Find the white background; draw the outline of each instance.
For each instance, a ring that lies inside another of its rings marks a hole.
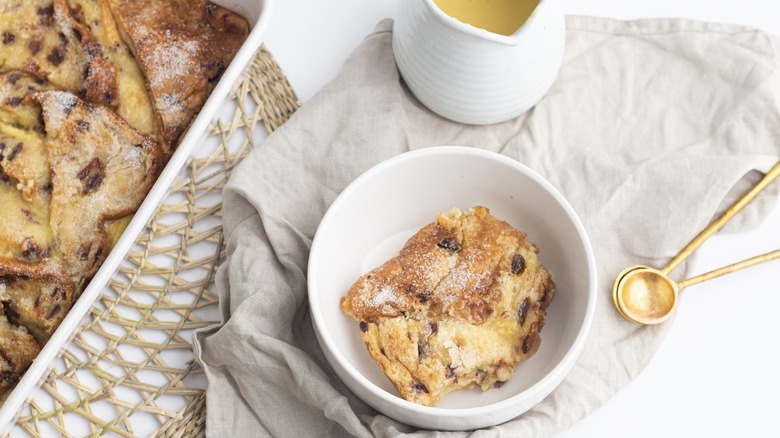
[[[559,436],[564,437],[598,436],[603,437],[780,436],[780,331],[774,321],[780,306],[780,260],[686,289],[676,319],[662,346],[643,373],[603,406]],[[345,59],[381,19],[395,16],[396,0],[277,0],[266,43],[304,103],[336,75]],[[679,17],[748,25],[780,35],[780,5],[771,0],[654,0],[560,0],[567,14],[594,15],[626,19],[658,17]],[[780,206],[760,227],[749,232],[714,236],[698,252],[697,274],[780,247]]]

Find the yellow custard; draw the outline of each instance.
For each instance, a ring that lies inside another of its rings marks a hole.
[[[513,35],[529,17],[539,3],[539,0],[434,0],[435,4],[446,14],[464,23],[495,33],[505,35]]]

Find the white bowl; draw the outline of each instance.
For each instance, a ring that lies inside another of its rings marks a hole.
[[[310,307],[316,334],[327,359],[340,378],[361,399],[385,415],[412,426],[445,430],[467,430],[491,426],[515,418],[537,404],[555,389],[572,367],[583,345],[594,314],[596,298],[596,270],[591,246],[583,226],[571,206],[551,184],[526,166],[503,155],[469,147],[439,146],[404,153],[378,164],[353,181],[337,198],[324,216],[313,241],[308,264],[308,282]],[[542,263],[550,271],[557,286],[555,297],[549,308],[540,348],[534,356],[519,364],[514,377],[502,387],[483,392],[469,389],[449,393],[436,407],[421,406],[400,398],[392,385],[369,355],[360,337],[357,323],[341,311],[340,299],[359,276],[396,255],[406,240],[420,228],[436,219],[437,214],[454,206],[464,209],[477,205],[487,206],[493,215],[528,233],[528,239],[539,247]]]

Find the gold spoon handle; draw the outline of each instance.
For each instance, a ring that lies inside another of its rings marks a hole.
[[[667,275],[677,266],[681,263],[708,238],[722,228],[729,220],[746,206],[750,202],[768,185],[776,178],[780,175],[780,162],[778,162],[756,185],[736,202],[718,219],[705,229],[696,237],[676,256],[670,261],[668,265],[660,270],[663,274]]]
[[[717,277],[744,269],[759,264],[780,258],[780,249],[739,262],[681,281],[678,283],[679,290]]]

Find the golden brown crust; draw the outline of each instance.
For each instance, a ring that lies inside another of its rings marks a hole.
[[[118,79],[116,69],[104,57],[103,47],[90,31],[89,27],[83,23],[74,10],[70,6],[66,0],[53,0],[55,18],[67,40],[72,44],[80,48],[84,66],[84,72],[83,87],[80,94],[89,101],[110,105],[114,105],[118,97]]]
[[[368,350],[403,398],[416,403],[434,406],[447,392],[466,387],[489,389],[510,379],[518,363],[534,354],[540,344],[539,333],[544,325],[547,307],[554,296],[554,284],[548,271],[542,267],[537,255],[538,249],[526,240],[526,235],[493,216],[483,207],[476,207],[465,213],[456,209],[440,214],[436,222],[425,227],[411,238],[396,257],[358,279],[342,300],[343,310],[358,321],[362,337]]]
[[[0,258],[0,301],[9,319],[14,323],[26,327],[39,343],[45,343],[67,314],[75,301],[75,285],[60,262],[56,260],[48,259],[40,263],[30,264],[11,259]]]
[[[205,0],[109,0],[110,5],[119,28],[139,62],[146,77],[162,129],[161,135],[163,142],[174,147],[204,103],[219,78],[247,36],[249,28],[247,22],[239,15]]]
[[[40,77],[58,88],[78,93],[88,99],[101,103],[112,104],[116,96],[116,71],[103,57],[102,48],[78,19],[74,11],[65,0],[7,0],[0,7],[4,19],[0,21],[0,31],[3,36],[3,51],[7,53],[4,67],[10,69],[19,69]]]
[[[40,348],[31,335],[29,335],[25,329],[15,326],[9,323],[3,313],[2,309],[0,309],[0,395],[15,385],[40,352]]]
[[[163,167],[165,159],[159,144],[153,139],[136,131],[112,111],[104,107],[89,104],[66,92],[58,91],[32,92],[31,97],[42,105],[47,135],[47,145],[52,172],[51,227],[55,240],[55,248],[67,266],[78,289],[93,276],[108,253],[110,240],[105,227],[105,221],[126,216],[137,210]]]

